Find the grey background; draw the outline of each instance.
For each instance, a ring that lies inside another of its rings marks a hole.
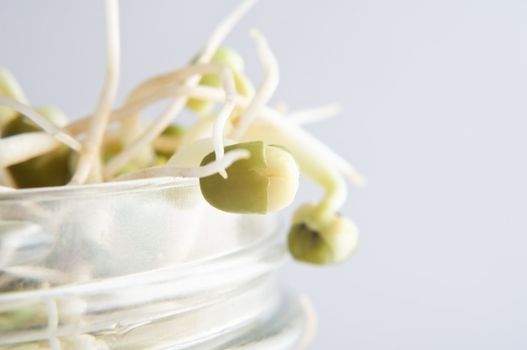
[[[311,131],[361,168],[370,181],[365,190],[352,190],[345,212],[361,226],[361,244],[357,256],[345,265],[323,269],[289,263],[283,275],[289,284],[311,296],[318,311],[320,327],[313,349],[526,349],[526,250],[527,168],[525,164],[527,100],[527,1],[482,1],[454,0],[423,1],[357,0],[348,1],[264,0],[250,13],[227,42],[246,56],[248,69],[256,82],[262,75],[247,31],[255,26],[266,34],[281,64],[281,84],[274,101],[286,101],[293,110],[338,101],[345,107],[341,116],[309,127]],[[102,82],[104,63],[104,32],[101,1],[58,1],[1,0],[0,64],[8,67],[18,76],[34,104],[57,104],[73,117],[92,111]],[[122,0],[123,67],[120,99],[130,87],[149,75],[169,70],[186,62],[203,43],[209,32],[237,1]],[[305,200],[320,195],[314,186],[306,183],[301,196]]]

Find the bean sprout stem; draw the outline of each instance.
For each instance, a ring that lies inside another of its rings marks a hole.
[[[85,142],[80,152],[78,164],[74,176],[69,184],[81,184],[85,183],[94,167],[94,162],[100,162],[100,152],[105,132],[109,119],[113,103],[117,93],[119,72],[120,48],[119,35],[120,37],[118,0],[106,0],[107,40],[107,68],[105,80],[97,107],[90,124],[90,128]],[[100,180],[101,174],[95,174],[95,179]]]
[[[217,156],[219,159],[223,154],[223,136],[226,123],[236,105],[235,100],[234,101],[236,95],[234,81],[231,71],[223,65],[216,63],[207,63],[205,64],[197,64],[176,73],[182,78],[205,74],[215,73],[221,76],[225,92],[223,96],[225,100],[224,105],[218,116],[216,126],[216,133],[214,139],[214,143]],[[105,178],[111,178],[116,172],[120,170],[121,166],[117,159],[120,156],[116,156],[107,164],[105,171]],[[138,91],[135,95],[142,96]],[[135,102],[133,98],[131,103]],[[144,86],[148,85],[147,81]],[[227,174],[221,174],[225,176]]]
[[[189,98],[196,98],[206,100],[213,102],[220,102],[225,101],[226,97],[225,91],[221,89],[203,86],[190,87],[186,86],[169,86],[154,92],[150,95],[134,101],[130,105],[124,106],[120,109],[116,110],[111,116],[111,121],[117,121],[127,117],[134,110],[144,108],[150,104],[162,99],[177,95],[183,95]],[[365,180],[363,176],[347,161],[321,142],[273,108],[264,105],[260,112],[260,116],[265,119],[274,124],[278,124],[287,129],[294,129],[294,132],[299,132],[304,133],[306,138],[317,145],[333,165],[339,169],[351,182],[360,187],[364,186]],[[87,119],[83,118],[78,121],[73,123],[66,128],[70,133],[74,134],[81,133],[85,126]],[[236,94],[234,100],[237,106],[241,108],[247,108],[250,102],[249,98]]]
[[[106,174],[113,174],[123,167],[139,152],[146,146],[152,143],[155,138],[160,135],[163,131],[177,116],[185,106],[188,99],[186,96],[180,96],[174,100],[168,108],[153,122],[146,129],[137,139],[124,150],[110,161],[106,170]],[[204,48],[198,58],[196,63],[204,63],[209,62],[213,55],[217,50],[225,38],[248,10],[256,3],[256,0],[247,0],[242,3],[223,21],[218,26],[213,32]],[[201,76],[195,75],[187,80],[183,85],[190,86],[195,86],[199,83]]]
[[[333,103],[326,105],[313,109],[309,109],[297,111],[288,115],[288,120],[298,125],[303,125],[321,121],[339,114],[343,108],[338,104]]]
[[[80,143],[71,136],[54,125],[29,106],[15,100],[9,97],[5,96],[0,96],[0,105],[9,107],[15,110],[32,121],[34,123],[41,128],[47,133],[74,150],[79,151],[81,147]]]
[[[218,73],[220,69],[220,65],[216,63],[209,63],[207,64],[196,64],[151,78],[146,80],[133,90],[126,102],[122,107],[112,112],[110,116],[110,122],[118,121],[130,117],[149,105],[165,98],[182,96],[189,97],[189,92],[194,88],[177,84],[194,75],[200,75],[210,73]],[[79,134],[85,131],[88,126],[91,116],[85,116],[70,124],[64,129],[73,134]],[[219,100],[225,100],[225,95]]]
[[[56,139],[44,132],[29,132],[3,138],[0,138],[0,168],[5,168],[15,164],[17,164],[46,153],[58,147],[60,144]]]
[[[243,159],[247,159],[250,155],[248,151],[244,150],[235,150],[226,153],[223,157],[203,166],[194,167],[165,166],[146,168],[133,173],[122,176],[115,180],[119,181],[137,179],[152,177],[186,177],[199,178],[209,176],[223,171],[236,161]]]
[[[223,67],[221,74],[221,79],[224,86],[226,100],[224,105],[217,117],[213,126],[212,138],[217,161],[218,160],[222,159],[224,155],[224,141],[225,127],[236,105],[234,100],[236,92],[235,87],[234,79],[231,72],[227,67]],[[224,168],[220,173],[223,178],[227,178],[227,174]]]
[[[235,140],[240,139],[243,134],[247,129],[254,118],[258,116],[262,107],[266,105],[272,96],[278,85],[279,81],[279,70],[277,61],[274,54],[270,48],[266,39],[260,32],[253,30],[250,35],[255,39],[260,59],[265,71],[265,77],[248,106],[245,112],[231,132],[230,137]]]

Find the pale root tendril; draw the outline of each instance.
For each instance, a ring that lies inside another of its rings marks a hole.
[[[235,162],[242,159],[247,159],[250,155],[249,151],[241,150],[236,150],[225,153],[222,158],[214,161],[206,165],[197,167],[165,166],[146,168],[133,173],[122,176],[115,180],[119,181],[137,179],[152,177],[181,177],[198,178],[205,177],[222,172]]]
[[[94,163],[101,162],[100,156],[104,135],[117,91],[120,67],[119,68],[120,54],[120,40],[118,0],[106,0],[107,40],[107,67],[105,79],[101,94],[95,113],[91,119],[90,126],[87,137],[80,152],[78,164],[74,176],[69,184],[82,184],[86,182],[94,168]],[[94,174],[96,180],[101,180],[101,174]]]
[[[4,168],[12,165],[17,164],[44,154],[58,147],[60,144],[56,139],[44,132],[29,132],[3,138],[0,138],[0,167]]]
[[[331,103],[317,108],[296,111],[287,115],[288,120],[293,123],[299,125],[303,125],[323,121],[327,119],[337,115],[341,113],[342,109],[340,105],[335,103]]]
[[[177,116],[186,105],[188,97],[182,96],[175,99],[170,105],[155,121],[151,123],[141,135],[109,163],[105,173],[110,176],[122,168],[139,152],[147,146],[152,143],[154,139],[162,133],[165,129]],[[231,31],[244,15],[256,2],[255,0],[248,0],[239,5],[225,20],[221,22],[213,32],[204,48],[196,61],[198,63],[204,63],[209,62],[213,55],[217,50],[225,38]],[[183,85],[192,87],[197,85],[201,79],[201,75],[195,75],[187,80]]]
[[[81,148],[81,144],[75,139],[70,135],[60,129],[37,112],[29,106],[15,100],[15,99],[5,96],[0,96],[0,105],[8,107],[13,109],[29,119],[38,126],[44,130],[48,134],[52,136],[59,141],[74,150],[79,151]]]
[[[251,30],[251,35],[256,42],[259,56],[263,67],[265,77],[241,118],[231,132],[230,137],[235,140],[240,139],[249,126],[253,119],[259,115],[260,111],[269,101],[277,87],[279,82],[279,70],[276,58],[264,36],[259,32],[255,30]]]

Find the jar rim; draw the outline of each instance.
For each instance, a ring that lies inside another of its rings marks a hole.
[[[40,289],[0,293],[0,311],[3,304],[25,302],[44,299],[52,297],[61,297],[87,295],[127,287],[131,280],[141,280],[142,282],[155,283],[165,279],[168,274],[173,279],[191,276],[198,276],[204,271],[211,271],[231,268],[236,265],[242,266],[250,261],[258,261],[264,257],[274,262],[267,268],[272,269],[279,267],[284,261],[285,253],[281,241],[282,228],[275,218],[277,225],[255,241],[239,249],[225,252],[225,253],[181,264],[159,268],[154,270],[140,272],[111,278],[57,286],[47,289]]]

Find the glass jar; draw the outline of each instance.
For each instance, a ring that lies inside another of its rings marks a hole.
[[[269,216],[228,214],[214,209],[203,202],[196,180],[151,179],[75,187],[31,189],[0,193],[0,349],[7,349],[242,349],[297,349],[305,341],[307,324],[306,315],[297,296],[284,291],[276,279],[275,273],[285,257],[283,237],[275,219]]]

